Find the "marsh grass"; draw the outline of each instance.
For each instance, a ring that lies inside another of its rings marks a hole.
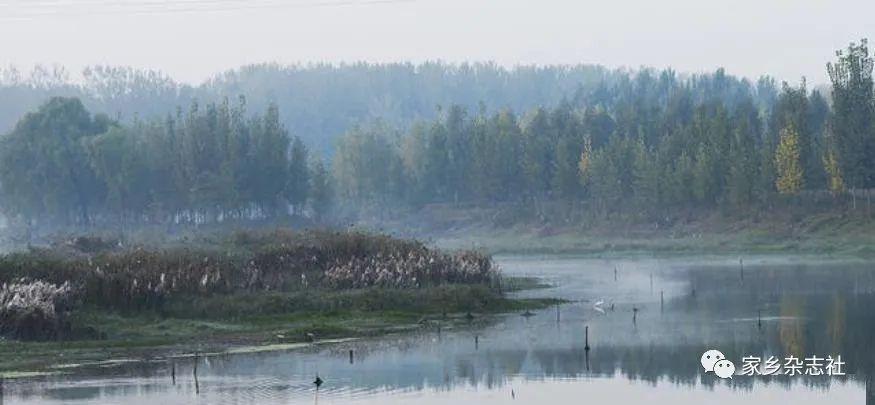
[[[352,290],[311,290],[295,292],[243,293],[224,296],[198,297],[183,297],[167,303],[163,315],[168,317],[206,319],[252,319],[256,317],[300,312],[326,314],[358,311],[365,312],[379,312],[394,311],[399,313],[432,314],[451,313],[471,311],[476,312],[499,312],[514,308],[512,304],[513,300],[503,296],[493,289],[482,285],[447,285],[417,289],[402,289],[372,288]]]
[[[416,288],[446,284],[489,284],[499,275],[490,257],[474,251],[451,253],[430,249],[419,242],[357,232],[314,232],[296,233],[277,231],[269,233],[239,232],[226,239],[207,245],[195,243],[196,248],[176,247],[155,250],[141,247],[117,252],[103,252],[92,255],[69,255],[53,250],[39,249],[0,257],[0,283],[23,277],[58,284],[70,282],[80,290],[85,303],[113,309],[161,309],[165,301],[175,297],[191,295],[198,296],[222,295],[241,292],[293,291],[311,288],[338,289],[378,287],[395,288]]]
[[[166,325],[173,320],[188,320],[190,324],[219,334],[231,332],[202,322],[243,322],[261,317],[292,314],[296,316],[359,313],[407,313],[412,314],[497,311],[512,305],[501,295],[499,272],[489,256],[476,251],[447,252],[426,247],[422,242],[360,232],[296,232],[280,230],[204,235],[173,245],[120,248],[121,244],[93,237],[79,238],[61,248],[33,249],[0,257],[0,283],[24,278],[50,286],[67,286],[68,301],[77,303],[82,312],[74,317],[70,333],[45,333],[45,338],[79,338],[135,336],[113,319],[117,316],[153,325],[158,329],[175,328],[187,337],[199,334],[183,324]],[[12,325],[3,332],[7,337],[28,339],[36,335]]]
[[[99,338],[60,342],[26,342],[13,340],[0,343],[0,373],[11,370],[34,370],[53,371],[58,364],[84,363],[116,358],[159,358],[198,351],[219,352],[253,346],[307,342],[310,334],[320,341],[336,338],[381,336],[386,334],[429,329],[439,325],[445,330],[494,321],[494,314],[547,308],[561,302],[553,299],[514,299],[503,296],[495,290],[480,286],[449,285],[423,288],[417,291],[375,288],[349,291],[239,293],[226,296],[192,297],[168,302],[167,312],[163,314],[153,311],[122,312],[89,306],[84,306],[71,315],[71,322],[80,328],[100,331]],[[304,308],[285,306],[287,302],[299,303]],[[466,317],[469,311],[475,315],[473,322]]]

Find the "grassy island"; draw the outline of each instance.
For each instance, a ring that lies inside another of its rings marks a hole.
[[[393,332],[477,322],[487,314],[543,307],[554,303],[550,300],[524,300],[505,297],[505,292],[532,284],[531,280],[503,279],[491,257],[478,251],[444,251],[430,248],[418,241],[361,232],[293,231],[277,230],[204,237],[175,243],[128,246],[123,242],[95,237],[71,238],[47,248],[34,248],[0,257],[0,332],[5,340],[0,343],[0,370],[38,369],[58,365],[57,355],[63,353],[64,362],[98,361],[118,354],[151,356],[160,351],[179,353],[254,345],[281,344],[377,335]]]

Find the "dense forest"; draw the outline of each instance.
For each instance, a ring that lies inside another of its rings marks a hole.
[[[12,68],[0,68],[0,134],[10,130],[20,117],[55,96],[78,97],[89,110],[102,113],[127,124],[141,117],[146,118],[174,113],[177,106],[186,106],[194,99],[207,103],[220,103],[226,97],[246,96],[253,110],[265,111],[272,102],[279,107],[281,122],[316,152],[332,153],[335,138],[354,125],[379,117],[394,126],[405,127],[418,120],[435,118],[437,105],[459,104],[472,109],[482,104],[491,109],[507,108],[522,112],[539,106],[552,106],[564,97],[573,95],[579,89],[601,85],[610,87],[616,81],[627,79],[627,73],[590,65],[504,68],[493,64],[472,64],[452,65],[436,62],[417,65],[407,63],[282,66],[274,64],[252,65],[220,74],[199,85],[180,83],[159,72],[138,70],[126,67],[94,66],[74,75],[59,66],[38,66],[28,72]]]
[[[22,117],[0,144],[0,181],[3,213],[14,222],[39,228],[52,224],[73,226],[200,223],[294,215],[322,218],[333,212],[389,211],[438,203],[487,207],[511,203],[534,217],[564,219],[624,215],[656,222],[672,212],[687,208],[745,214],[794,203],[853,210],[875,184],[875,100],[873,96],[872,61],[865,39],[840,52],[827,68],[832,86],[825,92],[763,78],[755,82],[718,72],[684,76],[669,70],[610,71],[595,67],[504,70],[491,66],[406,65],[323,67],[307,69],[253,68],[227,74],[200,88],[184,88],[155,75],[138,86],[107,81],[83,87],[69,87],[71,91],[99,90],[82,98],[56,97]],[[329,154],[307,152],[323,145],[306,140],[330,138],[332,131],[343,131]],[[86,104],[109,102],[97,111],[139,111],[130,118],[88,112]],[[306,91],[294,96],[271,94],[273,81]],[[189,100],[186,108],[169,109],[181,99],[211,91],[205,104]],[[248,91],[247,98],[224,98],[221,93]],[[45,88],[64,87],[48,79]],[[260,103],[249,105],[254,93]]]
[[[755,84],[725,75],[724,71],[682,79],[670,71],[654,72],[645,69],[610,85],[583,89],[553,108],[538,108],[519,116],[509,109],[489,113],[452,105],[435,120],[417,123],[406,133],[394,133],[383,124],[356,127],[340,140],[333,162],[339,198],[384,207],[400,202],[415,206],[436,202],[486,204],[508,202],[529,208],[539,216],[558,214],[547,212],[545,202],[565,202],[559,216],[634,214],[653,221],[684,208],[704,208],[740,213],[777,204],[819,203],[834,206],[848,201],[856,208],[856,196],[875,186],[875,130],[873,123],[872,61],[865,40],[838,54],[838,60],[828,66],[832,87],[828,95],[807,88],[804,79],[798,87],[783,83],[779,88],[766,78]]]
[[[3,189],[2,206],[8,218],[21,219],[28,225],[90,226],[95,223],[137,224],[150,223],[202,223],[238,218],[253,219],[300,213],[309,194],[313,199],[316,215],[329,205],[321,200],[328,197],[329,174],[319,159],[309,160],[307,149],[299,138],[290,136],[280,123],[276,106],[271,105],[264,114],[247,115],[245,99],[241,98],[233,105],[228,101],[202,106],[194,102],[186,113],[181,110],[162,121],[137,121],[125,126],[100,114],[92,116],[78,99],[57,97],[22,118],[0,146],[0,177]]]

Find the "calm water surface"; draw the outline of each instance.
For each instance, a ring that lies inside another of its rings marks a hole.
[[[738,403],[762,404],[767,402],[856,404],[875,403],[867,398],[867,382],[875,372],[875,275],[872,263],[814,258],[747,257],[741,265],[737,257],[665,259],[640,258],[598,259],[563,256],[506,256],[497,258],[506,275],[539,277],[554,287],[527,291],[520,295],[562,297],[575,302],[538,312],[534,316],[506,315],[494,322],[453,330],[431,330],[383,338],[309,347],[301,350],[213,356],[199,359],[199,394],[194,389],[191,360],[177,360],[177,385],[171,385],[167,362],[129,363],[79,369],[69,374],[7,382],[2,404],[305,404],[507,404],[516,403],[575,404],[595,402],[671,404]],[[704,373],[698,360],[707,348],[721,349],[739,368],[742,356],[842,355],[848,377],[790,377],[737,376],[726,381]],[[317,373],[326,381],[317,394],[311,382]],[[588,326],[590,351],[584,350]],[[356,353],[351,365],[349,349]]]

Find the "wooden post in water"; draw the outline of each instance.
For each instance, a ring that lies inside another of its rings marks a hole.
[[[875,384],[873,384],[872,377],[868,376],[865,380],[865,397],[866,395],[865,404],[868,405],[875,404]]]
[[[589,325],[585,326],[585,344],[584,348],[585,366],[586,371],[589,372],[590,368],[589,367],[589,357],[590,349],[591,349],[589,344],[588,333],[589,327],[587,326]]]
[[[743,281],[744,279],[744,269],[743,258],[740,257],[739,259],[740,269],[740,280]]]
[[[637,316],[638,308],[633,306],[633,324],[637,324]]]
[[[479,335],[475,335],[475,350],[479,350]]]
[[[558,303],[556,305],[556,322],[559,323],[560,321],[560,307]]]
[[[618,271],[616,265],[614,268],[614,278],[616,282],[618,279]]]
[[[323,381],[318,374],[317,374],[316,378],[314,382],[315,388],[315,396],[314,403],[318,405],[319,389],[323,383]]]
[[[589,344],[588,337],[588,333],[589,327],[587,326],[585,326],[585,343],[584,350],[587,352],[591,349]]]
[[[175,360],[172,360],[171,363],[171,375],[172,385],[176,386],[176,373]]]
[[[758,329],[762,329],[761,314],[761,309],[758,309],[758,316],[757,321]]]
[[[350,364],[354,364],[354,352],[351,348],[349,351],[349,362]]]
[[[198,355],[199,354],[195,353],[194,360],[193,371],[193,375],[195,387],[195,393],[199,395],[199,383],[197,374],[198,360]]]

